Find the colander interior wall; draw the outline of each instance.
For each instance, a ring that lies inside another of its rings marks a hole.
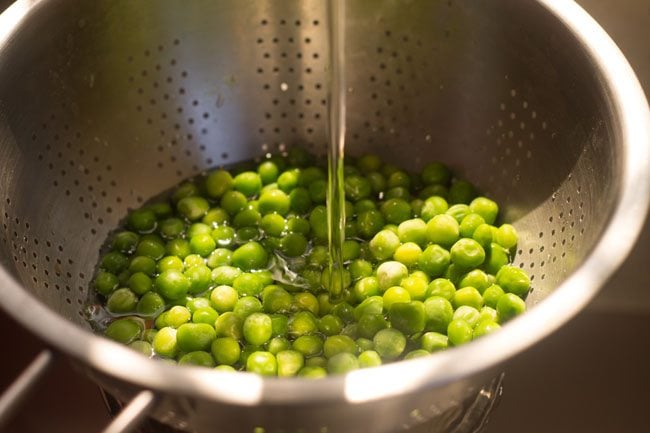
[[[150,197],[203,170],[300,145],[324,154],[328,81],[327,19],[323,2],[245,2],[70,1],[49,3],[37,10],[0,56],[0,207],[2,260],[43,303],[84,327],[83,309],[100,245],[128,211]],[[414,171],[430,160],[443,160],[504,204],[504,218],[514,222],[522,234],[516,261],[532,274],[534,290],[528,302],[537,303],[575,268],[597,240],[616,194],[619,147],[606,100],[578,48],[567,48],[565,30],[535,18],[535,8],[521,8],[513,1],[492,2],[454,1],[406,2],[398,8],[392,1],[348,3],[348,155],[372,151]]]
[[[0,56],[1,178],[2,259],[39,298],[66,317],[84,326],[83,310],[99,247],[129,208],[203,170],[299,145],[323,154],[326,143],[327,89],[327,17],[322,2],[193,2],[191,6],[180,2],[92,2],[71,1],[47,4],[48,12],[36,15]],[[430,160],[443,160],[505,205],[505,219],[514,221],[522,234],[517,260],[533,277],[534,291],[528,303],[535,303],[572,271],[592,246],[605,222],[616,190],[616,138],[611,133],[607,104],[580,56],[560,45],[562,28],[549,33],[545,22],[512,19],[513,2],[437,2],[411,2],[404,8],[353,1],[348,12],[349,134],[347,152],[351,155],[371,151],[414,171]]]

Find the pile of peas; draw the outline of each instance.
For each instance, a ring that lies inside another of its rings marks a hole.
[[[530,289],[530,279],[522,269],[509,264],[519,237],[511,224],[496,225],[499,209],[495,201],[479,196],[471,183],[455,178],[445,164],[431,163],[418,174],[410,174],[367,154],[345,166],[346,240],[343,246],[345,299],[334,304],[329,298],[326,195],[327,181],[325,169],[313,164],[311,155],[294,148],[286,156],[273,156],[257,164],[230,170],[218,169],[177,187],[167,199],[151,203],[131,212],[122,228],[113,235],[100,262],[93,284],[103,308],[111,315],[104,335],[145,354],[177,363],[281,377],[296,376],[315,378],[417,357],[471,341],[493,331],[525,310],[524,299]]]

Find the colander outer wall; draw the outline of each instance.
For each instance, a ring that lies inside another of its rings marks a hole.
[[[338,401],[342,398],[356,402],[369,401],[410,392],[426,387],[440,386],[489,368],[516,354],[552,332],[583,308],[630,251],[646,215],[650,194],[649,160],[650,136],[650,114],[642,89],[631,68],[614,43],[589,15],[573,2],[537,0],[552,14],[564,23],[582,43],[611,98],[611,109],[620,120],[621,139],[630,144],[623,158],[622,192],[603,236],[585,262],[546,299],[525,315],[517,319],[500,331],[464,347],[456,348],[429,358],[421,358],[371,369],[356,371],[344,376],[329,377],[320,381],[263,379],[251,374],[214,372],[198,368],[179,368],[147,359],[122,346],[85,331],[51,311],[23,289],[20,283],[0,268],[2,307],[21,324],[53,346],[103,373],[132,384],[162,392],[196,396],[210,400],[242,405],[268,403],[285,405],[312,402]],[[28,16],[46,0],[19,0],[0,16],[0,49]],[[26,320],[38,315],[39,321]]]

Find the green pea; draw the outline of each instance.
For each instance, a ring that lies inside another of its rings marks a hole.
[[[173,358],[178,353],[177,336],[177,330],[170,327],[161,328],[154,337],[152,344],[154,350],[157,355],[168,358]]]
[[[371,276],[373,271],[372,264],[366,260],[362,259],[355,259],[350,263],[349,268],[350,274],[353,280],[357,280]]]
[[[224,209],[229,215],[233,216],[246,208],[248,202],[246,197],[242,192],[236,191],[231,190],[224,193],[220,201],[220,207]]]
[[[382,361],[380,355],[376,351],[372,350],[366,350],[359,354],[358,359],[358,363],[360,368],[367,368],[374,367],[382,365]]]
[[[423,251],[418,260],[418,268],[430,276],[435,278],[444,275],[451,261],[451,253],[439,245],[435,244],[434,245],[430,245]]]
[[[488,224],[481,224],[476,227],[471,237],[475,240],[487,251],[492,243],[493,239],[493,235],[495,231],[494,227]]]
[[[238,267],[245,271],[248,271],[256,269],[260,269],[266,266],[268,259],[268,254],[264,248],[258,243],[253,241],[254,242],[249,242],[241,246],[233,252],[232,260],[233,265]]]
[[[177,238],[168,241],[165,245],[165,254],[181,259],[183,259],[192,253],[191,247],[189,242],[185,239]]]
[[[493,224],[496,220],[499,210],[497,203],[485,197],[478,197],[471,201],[470,206],[471,211],[479,215],[484,219],[487,224]]]
[[[204,351],[193,351],[188,353],[187,353],[180,358],[177,365],[185,365],[206,367],[211,368],[215,366],[214,358],[208,353]]]
[[[202,308],[206,308],[211,306],[209,299],[202,297],[192,297],[194,298],[189,298],[185,304],[185,307],[193,314],[197,309]]]
[[[289,233],[283,237],[280,243],[280,247],[283,253],[289,257],[298,257],[304,254],[308,246],[308,242],[306,238],[303,234],[299,233]]]
[[[516,295],[512,293],[506,293],[500,297],[496,307],[497,312],[500,323],[504,323],[509,320],[523,313],[526,309],[525,302],[521,298]]]
[[[215,287],[210,294],[210,301],[217,312],[222,313],[232,311],[239,297],[238,293],[233,287],[226,285],[220,285]]]
[[[130,254],[134,252],[136,247],[139,240],[139,236],[135,233],[128,231],[123,231],[114,235],[112,242],[112,249],[125,254]]]
[[[219,207],[212,207],[206,214],[202,219],[201,222],[213,228],[219,225],[227,224],[230,218],[229,214],[223,209]]]
[[[504,293],[503,289],[497,284],[493,284],[484,291],[483,296],[484,301],[485,305],[492,308],[496,308],[499,299]]]
[[[449,207],[447,202],[444,198],[439,196],[434,195],[432,196],[427,196],[424,201],[421,208],[420,213],[422,219],[426,222],[430,221],[434,216],[438,215],[443,214],[447,211]]]
[[[331,374],[344,374],[351,371],[355,370],[359,368],[359,363],[355,355],[348,353],[339,353],[334,356],[328,359],[327,370]]]
[[[482,297],[480,293],[476,288],[469,286],[463,287],[457,290],[452,300],[453,306],[458,309],[460,306],[465,305],[473,307],[478,310],[483,306],[484,302]]]
[[[461,288],[470,286],[475,288],[479,291],[482,295],[485,291],[491,284],[489,276],[483,271],[479,269],[475,269],[462,276],[464,277],[460,280],[459,287]]]
[[[378,266],[376,273],[379,285],[380,291],[384,291],[393,286],[398,286],[403,278],[405,278],[408,274],[408,268],[402,263],[395,261],[386,261]]]
[[[173,306],[172,308],[165,312],[165,318],[166,326],[177,328],[186,323],[190,321],[191,317],[191,313],[186,307],[180,306]]]
[[[398,198],[393,198],[385,201],[381,206],[381,211],[383,215],[387,222],[395,224],[400,224],[400,223],[409,219],[412,217],[412,210],[410,204],[406,200]]]
[[[269,341],[266,345],[267,350],[275,355],[283,350],[287,350],[291,349],[291,344],[288,339],[282,336],[275,336],[269,340]]]
[[[427,224],[427,238],[429,242],[438,244],[444,247],[448,247],[454,244],[459,239],[460,233],[459,225],[455,218],[446,214],[440,214],[432,217]]]
[[[480,318],[480,312],[475,308],[467,305],[463,305],[458,307],[454,313],[452,320],[460,319],[464,320],[473,328],[479,322]]]
[[[309,311],[315,315],[319,315],[319,304],[318,300],[314,294],[307,292],[298,292],[293,297],[292,309],[295,311]]]
[[[148,357],[151,357],[153,353],[153,347],[150,342],[145,341],[137,340],[128,344],[131,349]]]
[[[298,181],[300,170],[296,169],[291,169],[284,172],[278,177],[277,182],[279,188],[285,192],[289,192],[297,186],[298,186]]]
[[[235,231],[232,227],[226,226],[219,226],[214,228],[211,235],[218,245],[222,247],[226,247],[231,245],[234,241],[235,235]]]
[[[500,269],[496,275],[496,283],[507,293],[511,293],[520,297],[524,297],[528,293],[531,283],[530,279],[524,270],[515,266],[509,265],[505,265]]]
[[[305,366],[299,371],[298,376],[305,378],[314,379],[322,378],[327,375],[327,371],[325,368],[318,366]]]
[[[207,257],[206,263],[209,268],[214,269],[220,266],[229,265],[231,264],[232,256],[232,251],[226,248],[217,248]]]
[[[217,337],[230,337],[238,341],[243,338],[243,321],[236,315],[232,312],[225,312],[219,316],[215,323],[215,329]]]
[[[163,272],[156,278],[155,283],[156,289],[158,293],[168,300],[175,300],[183,297],[187,294],[190,287],[190,281],[183,273],[177,270],[167,270]]]
[[[471,212],[468,205],[464,204],[456,204],[449,207],[445,214],[452,216],[460,224],[464,218],[471,214]]]
[[[448,336],[437,332],[427,332],[422,335],[420,340],[421,348],[429,352],[434,352],[448,348]]]
[[[453,297],[455,293],[456,289],[453,283],[449,279],[443,278],[437,278],[430,283],[427,289],[427,293],[426,294],[427,298],[433,296],[438,296],[446,299],[450,301]]]
[[[382,359],[393,360],[400,356],[406,348],[406,338],[399,329],[390,328],[379,330],[373,338],[373,340],[376,352],[380,355]]]
[[[330,314],[326,314],[318,319],[318,330],[326,336],[331,336],[340,334],[342,330],[344,325],[343,321],[340,317]]]
[[[296,337],[303,335],[307,335],[312,334],[318,330],[318,324],[317,320],[314,315],[310,312],[306,311],[300,311],[291,316],[288,321],[288,331],[289,335]]]
[[[225,170],[220,169],[211,172],[206,178],[205,182],[205,186],[206,192],[211,198],[220,198],[228,191],[233,187],[233,179],[230,173]]]
[[[451,321],[448,326],[447,330],[448,340],[453,346],[457,346],[461,345],[471,341],[473,333],[473,329],[471,325],[466,321],[462,319],[457,319]]]
[[[233,187],[238,191],[249,197],[254,196],[258,194],[262,187],[262,181],[260,175],[254,172],[250,171],[246,171],[235,176],[233,180]]]
[[[427,225],[422,219],[416,218],[401,222],[398,227],[398,232],[399,240],[404,243],[411,242],[421,245],[425,244],[427,240]]]
[[[109,312],[118,314],[129,313],[135,310],[138,300],[137,296],[130,290],[126,288],[121,288],[114,291],[109,297],[106,303],[107,308]]]
[[[461,221],[460,226],[460,235],[463,237],[472,237],[476,229],[481,225],[485,223],[485,220],[479,215],[475,213],[470,213],[464,217]]]
[[[424,301],[424,305],[426,320],[425,330],[441,333],[446,333],[449,324],[453,317],[454,311],[451,302],[443,297],[435,296],[431,296]]]
[[[494,321],[487,319],[488,320],[483,320],[478,323],[474,328],[473,333],[473,339],[476,339],[493,332],[499,329],[500,325]]]
[[[486,261],[485,259],[484,269],[490,274],[494,275],[498,274],[499,270],[503,267],[508,264],[509,260],[509,254],[507,250],[501,246],[495,243],[492,243],[486,255]]]
[[[357,300],[362,301],[365,299],[379,294],[379,283],[376,277],[368,276],[370,277],[365,277],[360,280],[354,285],[353,292],[356,296]]]
[[[289,377],[296,376],[303,367],[305,363],[305,360],[303,354],[295,350],[284,350],[276,353],[277,365],[277,372],[279,377]]]
[[[184,269],[184,262],[179,257],[173,256],[168,256],[161,258],[158,262],[156,266],[158,272],[161,273],[170,270],[174,270],[182,272]]]
[[[288,213],[291,207],[291,198],[283,191],[279,189],[267,191],[261,194],[259,201],[259,212],[263,215],[274,213],[285,216]]]
[[[278,177],[279,173],[279,168],[272,160],[268,160],[263,162],[258,166],[257,171],[264,185],[270,184],[276,181]]]
[[[243,320],[250,315],[254,313],[260,313],[263,309],[262,304],[258,298],[251,296],[243,296],[237,300],[233,309],[233,313],[239,317]]]
[[[307,357],[315,356],[320,354],[323,349],[323,341],[321,337],[317,335],[302,335],[294,340],[292,346],[294,350],[298,352]]]
[[[248,343],[259,346],[265,343],[271,338],[272,332],[272,323],[271,319],[268,315],[261,313],[252,313],[246,318],[243,324],[243,331],[244,337]]]
[[[195,196],[193,197],[186,197],[180,200],[177,204],[177,211],[187,219],[191,221],[196,221],[202,218],[207,213],[210,208],[208,201],[201,197]]]
[[[105,270],[116,275],[128,267],[129,260],[124,254],[114,251],[108,253],[103,257],[101,262],[100,267]]]
[[[96,291],[102,295],[107,296],[115,290],[118,286],[119,282],[118,278],[115,274],[105,271],[99,271],[94,281],[94,286]]]
[[[105,332],[105,336],[113,340],[124,344],[128,344],[138,339],[143,331],[143,323],[138,319],[126,317],[128,318],[123,318],[117,319],[110,323]]]
[[[218,317],[217,311],[212,308],[208,306],[209,307],[204,307],[196,309],[192,314],[192,322],[197,323],[206,324],[214,326],[215,322]]]
[[[137,304],[136,308],[136,312],[141,315],[149,317],[153,317],[159,314],[163,311],[165,307],[165,303],[163,298],[159,294],[152,292],[146,292],[140,299]]]
[[[299,187],[290,191],[289,195],[290,205],[290,210],[299,214],[304,214],[308,212],[312,206],[312,200],[309,191],[305,188]]]
[[[406,290],[412,300],[423,301],[426,297],[427,292],[428,288],[428,280],[421,277],[417,275],[412,274],[401,280],[400,286]]]
[[[278,367],[275,356],[269,352],[261,351],[256,351],[249,355],[246,361],[246,370],[255,373],[265,376],[273,376],[277,375]]]
[[[137,232],[142,234],[149,233],[153,232],[156,228],[157,224],[157,219],[155,214],[151,210],[145,209],[139,209],[130,213],[127,224],[133,230]]]
[[[176,335],[178,348],[184,352],[203,351],[209,350],[211,343],[216,337],[216,332],[213,326],[203,323],[187,323],[179,326]]]
[[[485,259],[485,252],[479,243],[472,239],[464,238],[459,240],[451,247],[450,254],[451,261],[455,264],[463,268],[474,268],[480,266]]]
[[[508,224],[502,224],[496,231],[494,235],[494,241],[503,247],[507,250],[514,248],[517,244],[518,240],[518,235],[516,229],[512,225]]]
[[[165,252],[165,245],[161,242],[157,240],[143,237],[136,248],[136,255],[141,256],[145,256],[150,258],[154,260],[158,260],[164,256]]]
[[[396,234],[389,230],[381,230],[375,235],[369,243],[369,247],[374,257],[378,260],[385,260],[391,258],[400,244],[400,239]]]
[[[385,224],[385,219],[381,212],[375,209],[371,209],[360,213],[357,218],[357,224],[359,235],[365,239],[369,239],[376,235],[382,228]]]
[[[411,298],[409,292],[405,289],[400,286],[394,286],[387,289],[382,296],[384,309],[389,310],[392,305],[398,303],[406,302],[410,302]]]
[[[426,318],[424,304],[419,301],[412,301],[407,303],[393,303],[389,309],[389,319],[392,327],[401,331],[407,335],[411,335],[423,331],[425,326]]]
[[[356,343],[350,337],[343,335],[335,335],[333,336],[328,336],[323,344],[323,353],[325,357],[329,359],[338,354],[343,353],[356,354],[357,350]]]
[[[354,319],[359,320],[364,314],[381,314],[384,309],[384,299],[380,296],[371,296],[363,301],[353,309]]]
[[[240,296],[255,296],[259,295],[262,291],[264,286],[262,281],[256,274],[250,273],[243,273],[236,277],[233,282],[233,288],[237,291]]]

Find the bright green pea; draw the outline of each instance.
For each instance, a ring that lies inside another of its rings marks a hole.
[[[421,218],[426,222],[430,221],[434,216],[438,215],[443,214],[447,211],[449,207],[447,201],[442,197],[434,195],[426,197],[422,205],[420,212]]]
[[[263,162],[258,166],[257,171],[263,184],[266,185],[270,184],[276,181],[278,177],[279,173],[279,168],[272,160],[268,160]]]
[[[323,316],[318,319],[318,330],[326,336],[338,335],[342,331],[344,323],[342,319],[337,316],[330,314],[328,314]]]
[[[350,263],[349,268],[350,274],[353,280],[357,280],[371,276],[373,271],[372,264],[366,260],[362,259],[355,259]]]
[[[228,191],[233,187],[233,179],[230,173],[225,170],[220,169],[211,172],[206,178],[205,183],[205,188],[208,195],[212,198],[220,198]]]
[[[481,225],[485,223],[484,219],[478,214],[474,213],[470,213],[463,218],[460,224],[460,235],[463,237],[472,237],[476,229]]]
[[[402,263],[395,261],[387,261],[379,265],[376,272],[379,285],[380,291],[384,291],[393,286],[398,286],[403,278],[408,277],[408,268]]]
[[[225,312],[219,316],[215,323],[215,330],[218,337],[230,337],[238,341],[243,338],[243,320],[232,312]]]
[[[443,297],[435,296],[431,296],[424,301],[424,305],[426,320],[425,330],[442,333],[446,333],[447,328],[453,317],[454,311],[451,302]]]
[[[358,301],[362,301],[365,299],[379,294],[379,283],[376,277],[369,276],[363,278],[355,283],[353,291]]]
[[[162,219],[167,218],[172,215],[173,210],[171,205],[167,202],[156,202],[158,203],[153,203],[146,206],[146,208],[153,212],[159,220]]]
[[[470,286],[476,288],[481,294],[491,285],[489,276],[483,271],[479,269],[474,269],[463,276],[459,284],[459,288],[466,287]]]
[[[495,231],[494,227],[488,224],[481,224],[476,227],[471,237],[475,240],[487,251],[492,243],[493,239],[493,235]]]
[[[384,359],[390,360],[395,359],[401,355],[406,347],[406,337],[399,330],[392,328],[387,328],[379,331],[373,338],[373,340],[376,352]]]
[[[143,331],[143,321],[128,317],[117,319],[110,323],[105,332],[105,336],[113,340],[124,344],[128,344],[138,339]]]
[[[112,313],[120,314],[133,312],[135,310],[138,300],[137,295],[127,288],[119,288],[110,295],[106,303],[107,310]]]
[[[484,306],[480,311],[479,322],[483,320],[489,320],[494,322],[498,322],[498,313],[495,308]]]
[[[374,367],[382,365],[382,361],[380,355],[376,351],[372,350],[366,350],[359,354],[358,358],[359,368],[365,368]]]
[[[400,286],[406,290],[409,294],[412,300],[423,301],[426,297],[428,286],[428,280],[422,278],[417,275],[412,274],[401,280]]]
[[[296,376],[303,367],[305,363],[305,360],[303,354],[295,350],[283,350],[276,354],[278,373],[278,377],[289,377]]]
[[[471,212],[468,205],[464,204],[456,204],[449,207],[445,214],[449,215],[455,218],[458,223],[460,224],[464,218],[470,214]]]
[[[180,200],[177,204],[177,211],[187,219],[191,221],[196,221],[202,218],[207,213],[210,208],[208,201],[201,197],[195,196],[193,197],[186,197]]]
[[[244,337],[248,343],[259,346],[265,343],[271,338],[272,332],[272,323],[271,319],[268,315],[261,313],[253,313],[247,316],[243,324],[243,331]]]
[[[469,286],[463,287],[457,290],[452,300],[453,306],[456,308],[465,305],[473,307],[478,310],[483,306],[484,302],[482,297],[480,293],[476,288]]]
[[[314,294],[307,292],[298,292],[293,297],[292,309],[295,311],[310,311],[315,315],[319,315],[319,304],[318,300]]]
[[[437,296],[442,297],[450,301],[453,297],[455,293],[456,289],[453,283],[449,279],[443,278],[437,278],[430,283],[427,290],[426,298],[433,296]]]
[[[289,311],[293,302],[293,296],[280,286],[274,285],[266,286],[262,293],[263,308],[266,313],[284,313]]]
[[[501,268],[496,275],[496,282],[505,292],[514,294],[520,297],[524,297],[528,293],[531,283],[530,279],[524,270],[512,265],[506,265]]]
[[[277,237],[281,236],[284,232],[286,224],[286,221],[283,216],[275,213],[271,213],[273,214],[268,214],[263,217],[260,223],[260,226],[264,232],[268,235]]]
[[[168,358],[173,358],[178,353],[177,338],[177,330],[170,327],[164,327],[157,332],[153,339],[152,345],[154,350],[157,355]]]
[[[493,284],[484,291],[483,296],[485,305],[492,308],[496,308],[498,301],[504,293],[503,289],[497,284]]]
[[[265,376],[275,376],[278,372],[278,365],[275,356],[269,352],[261,351],[252,352],[247,358],[246,363],[246,370],[255,373]]]
[[[210,294],[210,301],[215,310],[221,313],[232,311],[239,297],[238,293],[233,287],[226,285],[220,285],[215,287]]]
[[[239,317],[243,320],[250,315],[254,313],[258,313],[264,310],[259,299],[255,297],[251,296],[243,296],[237,300],[233,309],[233,313]]]
[[[497,303],[496,309],[498,314],[499,322],[504,323],[509,320],[523,313],[526,309],[525,302],[521,298],[516,295],[512,293],[506,293],[500,297]]]
[[[307,357],[315,356],[321,353],[323,349],[323,341],[321,337],[317,335],[304,335],[295,339],[292,345],[293,349],[298,352]]]
[[[463,268],[469,269],[477,267],[481,265],[485,259],[485,252],[479,243],[472,239],[464,238],[454,243],[450,250],[450,258],[453,263]]]
[[[182,259],[191,254],[192,252],[189,242],[186,240],[181,238],[177,238],[168,241],[165,245],[165,253],[169,256],[173,256]]]
[[[215,322],[218,317],[217,311],[212,308],[208,306],[209,307],[204,307],[196,309],[192,314],[192,322],[196,323],[207,324],[214,326]]]
[[[399,238],[402,243],[411,242],[421,245],[425,244],[427,240],[427,227],[425,222],[422,219],[416,218],[401,222],[398,227],[398,234]]]
[[[424,304],[419,301],[413,301],[406,303],[395,303],[391,305],[388,312],[389,319],[392,327],[401,331],[407,335],[411,335],[423,331],[425,326],[426,318]]]
[[[290,336],[297,337],[304,335],[312,334],[318,330],[318,324],[317,320],[314,315],[310,312],[306,311],[300,311],[291,316],[288,321],[288,332]]]
[[[188,292],[192,294],[199,294],[205,292],[209,288],[212,281],[212,276],[210,268],[209,268],[203,264],[193,266],[186,270],[184,274],[189,280],[190,284]]]
[[[224,193],[220,201],[220,207],[224,209],[229,215],[233,216],[242,210],[246,208],[248,202],[246,197],[242,192],[236,191],[231,190]]]
[[[186,307],[180,306],[173,306],[172,308],[165,312],[165,318],[166,326],[177,328],[186,323],[190,321],[191,317],[191,313]]]
[[[136,312],[141,315],[149,317],[153,317],[159,314],[163,311],[165,307],[165,303],[163,298],[159,294],[152,292],[146,292],[140,299],[137,304],[136,308]]]
[[[241,246],[233,252],[232,259],[233,265],[238,267],[245,271],[264,268],[266,266],[268,259],[268,254],[260,244],[253,241],[254,242],[249,242]]]
[[[473,339],[476,339],[493,332],[499,329],[500,325],[494,321],[487,319],[481,321],[474,327],[473,334]]]
[[[473,329],[471,325],[466,321],[462,319],[457,319],[451,321],[448,326],[447,330],[448,340],[453,346],[458,346],[465,343],[471,341],[473,333]]]
[[[188,229],[187,228],[186,236],[189,238],[201,234],[211,233],[210,232],[212,228],[208,225],[203,223],[198,222],[190,225]]]
[[[262,187],[262,181],[260,175],[254,172],[250,171],[246,171],[235,176],[233,180],[233,188],[242,193],[248,197],[254,196],[258,194]]]
[[[322,378],[327,375],[327,371],[325,368],[318,366],[305,366],[299,371],[298,376],[305,378],[314,379]]]
[[[153,353],[153,348],[150,342],[140,340],[136,340],[127,345],[135,351],[144,355],[148,357],[151,357]]]
[[[209,233],[204,233],[190,237],[190,247],[192,252],[200,255],[203,257],[207,257],[217,246],[216,242]]]
[[[118,278],[115,274],[105,271],[99,271],[94,281],[94,286],[96,291],[102,295],[107,296],[115,290],[118,286],[119,282]]]
[[[256,274],[250,273],[243,273],[236,277],[233,283],[233,288],[237,291],[240,296],[255,296],[259,295],[262,291],[264,287],[263,282]]]
[[[467,305],[463,305],[458,307],[454,313],[452,320],[460,319],[464,320],[473,328],[479,322],[480,318],[480,312],[475,308]]]
[[[490,274],[494,275],[498,274],[499,270],[503,267],[509,263],[509,254],[507,250],[500,245],[493,242],[490,247],[487,254],[484,266],[485,270]]]
[[[146,256],[154,260],[158,260],[164,256],[165,252],[165,245],[161,242],[157,240],[148,238],[143,238],[138,244],[136,248],[136,255],[141,256]]]
[[[223,209],[219,207],[212,207],[201,220],[202,223],[214,228],[216,226],[228,223],[230,218],[228,213]]]
[[[460,231],[458,223],[454,217],[446,214],[440,214],[432,217],[427,224],[427,238],[429,242],[438,244],[444,247],[448,247],[454,244],[459,239]]]
[[[195,196],[199,195],[199,191],[197,186],[193,183],[189,182],[185,182],[178,186],[172,195],[171,199],[174,204],[178,203],[180,200],[186,197]]]
[[[155,281],[155,285],[158,293],[168,300],[174,300],[182,298],[187,294],[190,287],[190,281],[183,273],[177,270],[166,270],[157,277]]]
[[[411,300],[409,292],[405,289],[400,286],[392,286],[385,291],[382,297],[384,309],[389,310],[392,305],[396,303],[410,302]]]
[[[227,265],[231,265],[232,255],[232,251],[226,248],[217,248],[207,257],[206,263],[209,268],[214,269],[220,266]]]
[[[372,190],[372,186],[369,180],[363,177],[359,176],[350,176],[345,178],[344,183],[345,194],[347,198],[355,202],[367,198],[371,196]]]
[[[178,327],[176,336],[179,349],[185,352],[202,351],[209,350],[211,343],[216,337],[216,332],[213,326],[205,323],[187,323]]]
[[[269,341],[266,345],[267,350],[275,355],[284,350],[291,350],[291,344],[287,338],[280,336],[275,336],[269,340]]]
[[[418,260],[418,268],[430,276],[435,278],[444,275],[451,261],[451,253],[439,245],[435,244],[434,245],[430,245],[423,251]]]
[[[230,246],[233,242],[235,237],[235,230],[231,227],[223,225],[217,227],[212,230],[211,235],[216,242],[219,246],[224,247]]]
[[[210,307],[210,300],[204,297],[193,297],[195,298],[190,298],[186,301],[185,306],[190,312],[190,313],[194,313],[197,309]]]
[[[182,272],[184,269],[184,262],[179,257],[173,256],[168,256],[161,258],[158,262],[156,266],[159,273],[161,273],[170,270],[174,270]]]
[[[328,336],[323,344],[323,353],[325,357],[329,359],[338,354],[343,353],[356,354],[357,350],[356,343],[350,337],[343,335],[335,335],[333,336]]]
[[[384,309],[384,302],[382,296],[371,296],[363,301],[355,307],[353,312],[355,320],[359,320],[363,315],[368,314],[381,314]]]
[[[487,224],[493,224],[496,220],[499,210],[497,203],[485,197],[478,197],[471,201],[470,206],[471,211],[479,215],[484,219]]]
[[[355,370],[359,368],[359,363],[355,355],[350,353],[342,352],[344,353],[339,353],[328,359],[327,369],[328,373],[333,374],[344,374],[351,371]]]
[[[272,324],[272,336],[284,336],[288,334],[288,325],[289,319],[286,315],[282,314],[271,314]]]
[[[283,191],[279,189],[267,191],[261,194],[259,201],[259,212],[263,215],[274,213],[284,216],[288,213],[291,207],[291,201],[289,196]]]
[[[420,340],[421,348],[429,352],[434,352],[448,348],[448,336],[437,332],[427,332],[422,335]]]
[[[386,260],[392,257],[396,250],[400,245],[400,239],[396,234],[389,230],[381,230],[375,235],[369,243],[369,247],[374,257],[378,260]]]
[[[518,239],[518,235],[516,229],[512,225],[508,224],[502,224],[496,231],[494,235],[494,241],[506,249],[509,250],[513,248],[517,245]]]
[[[215,366],[214,358],[208,353],[204,351],[193,351],[188,353],[187,353],[180,358],[178,362],[178,365],[198,366],[211,368]]]

